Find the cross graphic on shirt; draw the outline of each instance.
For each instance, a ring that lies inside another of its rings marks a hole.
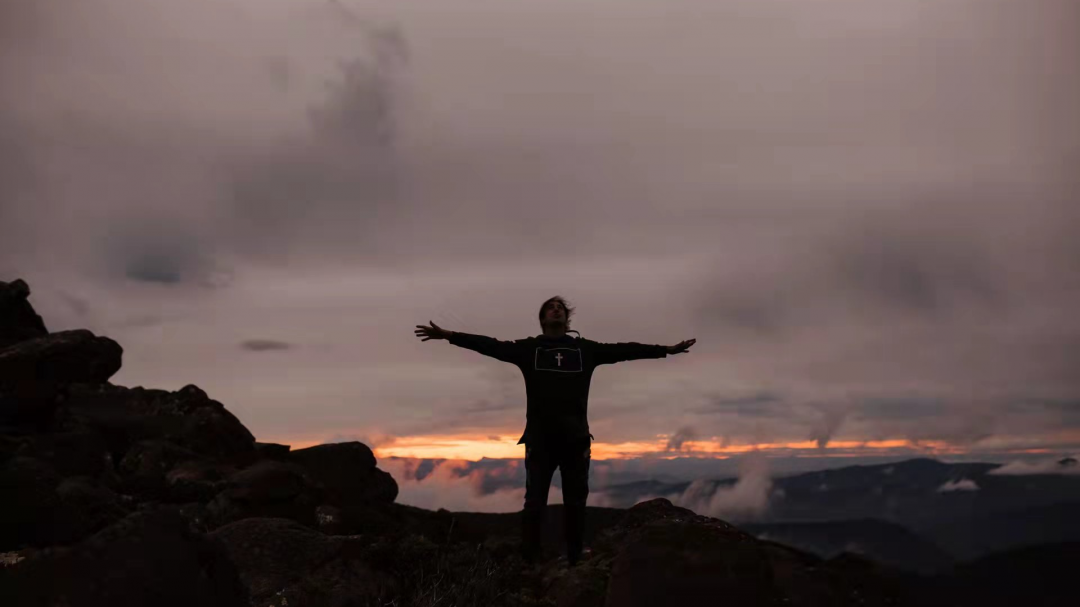
[[[555,357],[557,360],[558,366],[562,367],[561,366],[561,361],[562,355],[561,353],[557,353]]]

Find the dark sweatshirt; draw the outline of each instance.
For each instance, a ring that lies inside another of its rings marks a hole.
[[[637,342],[601,343],[569,335],[554,337],[542,335],[511,341],[503,341],[480,335],[455,332],[449,341],[456,346],[463,347],[517,366],[524,375],[527,394],[527,421],[525,431],[518,443],[537,442],[563,442],[591,437],[587,417],[587,404],[592,373],[597,366],[631,360],[650,358],[666,358],[667,346],[642,344]]]

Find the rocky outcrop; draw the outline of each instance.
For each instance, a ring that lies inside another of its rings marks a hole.
[[[666,499],[659,498],[633,506],[623,520],[601,539],[596,550],[610,560],[610,574],[604,604],[610,607],[634,607],[660,603],[697,604],[712,601],[719,597],[745,607],[780,605],[878,605],[897,604],[904,599],[903,587],[887,575],[874,577],[872,571],[850,571],[852,567],[824,561],[816,556],[781,545],[762,541],[720,520],[697,515],[692,511],[674,506]]]
[[[33,553],[13,567],[0,569],[0,594],[13,605],[63,605],[71,607],[143,607],[147,605],[185,607],[196,605],[231,607],[247,604],[246,592],[228,555],[220,544],[190,529],[186,520],[171,509],[148,509],[131,515],[71,547],[56,547]]]
[[[335,533],[369,533],[384,528],[388,523],[386,505],[393,503],[397,496],[398,486],[390,474],[377,468],[375,464],[375,458],[370,448],[358,441],[315,446],[290,452],[289,460],[304,469],[305,476],[312,479],[323,491],[323,504],[316,514],[316,521],[322,528]]]
[[[343,506],[380,504],[393,502],[397,496],[398,488],[396,482],[389,474],[377,468],[375,458],[370,448],[359,442],[340,443],[320,445],[290,452],[290,460],[296,462],[325,487],[331,500]]]
[[[114,458],[118,461],[138,442],[148,440],[163,440],[203,456],[221,459],[241,456],[254,450],[255,437],[220,402],[210,399],[204,391],[193,385],[188,385],[175,392],[138,387],[129,388],[107,384],[76,384],[69,386],[63,397],[62,427],[90,428],[105,439]]]
[[[19,280],[0,283],[0,495],[0,550],[37,549],[53,546],[73,546],[140,509],[170,503],[192,530],[206,531],[251,517],[284,517],[315,530],[342,532],[362,527],[347,520],[389,522],[395,515],[371,511],[392,506],[398,487],[390,475],[378,469],[372,451],[360,442],[320,446],[291,452],[289,445],[256,442],[253,435],[224,405],[193,384],[174,391],[112,385],[108,380],[120,369],[123,350],[116,342],[83,329],[49,333],[28,300],[29,285]]]
[[[18,342],[44,336],[48,333],[42,318],[36,313],[28,300],[30,289],[26,282],[22,280],[16,280],[9,283],[0,281],[0,350]]]
[[[278,517],[290,519],[311,526],[316,525],[316,508],[323,502],[323,489],[307,476],[302,468],[294,464],[266,460],[240,471],[229,477],[225,488],[207,506],[212,524],[221,525],[246,518],[257,517]]]
[[[225,526],[213,532],[210,536],[222,543],[235,564],[253,605],[375,604],[379,597],[393,594],[387,579],[377,575],[363,559],[365,542],[361,538],[326,535],[290,520],[277,518],[249,518]]]
[[[0,350],[0,386],[5,387],[9,390],[24,387],[63,385],[73,383],[104,383],[121,368],[122,349],[118,343],[106,337],[99,337],[84,329],[54,333],[15,343]]]

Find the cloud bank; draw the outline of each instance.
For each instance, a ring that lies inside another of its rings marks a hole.
[[[843,0],[632,3],[596,0],[587,11],[569,0],[531,4],[467,0],[436,3],[105,0],[98,2],[8,0],[0,12],[0,279],[26,278],[50,330],[84,327],[115,338],[126,348],[118,383],[174,388],[195,382],[235,412],[260,438],[299,443],[345,436],[413,437],[452,432],[502,437],[524,425],[524,391],[518,371],[439,342],[418,343],[411,327],[431,319],[452,329],[512,338],[538,333],[534,309],[549,296],[562,292],[579,307],[574,326],[590,339],[668,344],[697,337],[692,353],[667,360],[627,362],[596,373],[589,413],[596,438],[612,444],[651,441],[666,431],[673,453],[708,439],[731,445],[812,441],[822,450],[840,441],[939,441],[967,450],[1075,449],[1080,440],[1076,362],[1080,357],[1076,143],[1080,139],[1077,4],[1050,0],[1033,7],[1003,0],[874,4]],[[256,336],[274,336],[273,356],[254,356]]]

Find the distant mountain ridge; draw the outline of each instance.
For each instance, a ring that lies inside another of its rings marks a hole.
[[[896,463],[831,469],[774,478],[768,508],[750,527],[800,523],[803,527],[786,527],[789,538],[799,528],[811,533],[811,523],[828,524],[862,520],[877,520],[905,527],[959,559],[969,559],[1011,548],[1051,541],[1080,541],[1080,519],[1068,515],[1080,501],[1080,474],[1036,474],[1014,475],[992,474],[1003,465],[991,463],[945,463],[930,459],[920,458]],[[654,497],[665,497],[677,503],[692,483],[645,481],[606,487],[605,493],[616,506]],[[737,478],[706,481],[698,493],[706,498],[718,490],[735,485]],[[1061,467],[1070,467],[1068,460],[1062,460]]]

